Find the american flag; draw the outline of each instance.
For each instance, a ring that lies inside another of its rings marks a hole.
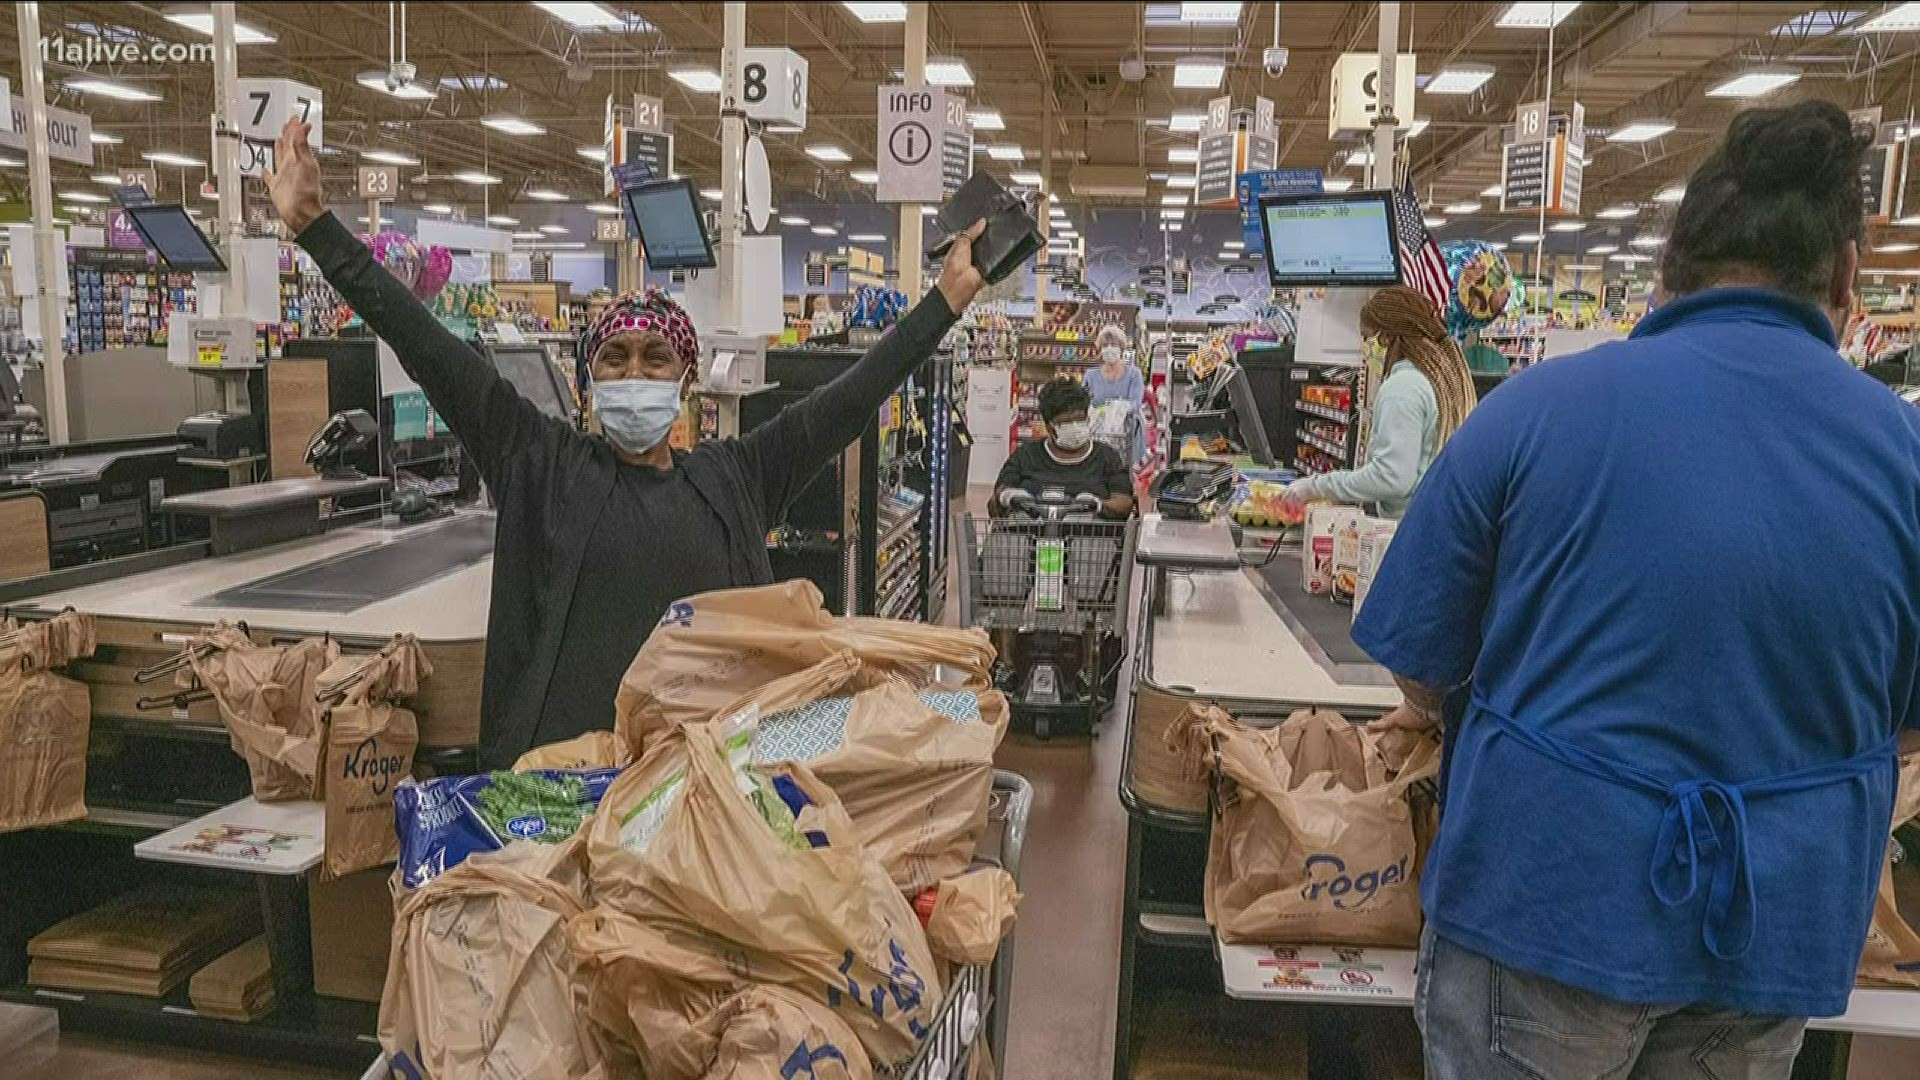
[[[1394,194],[1399,250],[1404,282],[1427,297],[1441,313],[1445,312],[1451,291],[1444,259],[1437,245],[1424,226],[1424,215],[1410,178]]]

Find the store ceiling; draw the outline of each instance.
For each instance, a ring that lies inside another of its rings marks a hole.
[[[531,3],[407,3],[407,54],[438,98],[405,102],[356,84],[353,76],[388,64],[388,3],[240,3],[240,21],[279,40],[241,46],[241,74],[292,76],[325,90],[327,143],[350,152],[327,158],[329,186],[350,197],[355,150],[398,149],[424,161],[402,172],[408,202],[503,203],[537,186],[597,198],[598,167],[575,150],[599,142],[604,97],[644,92],[665,98],[681,171],[710,186],[716,179],[717,95],[692,92],[666,75],[671,68],[719,65],[722,5],[711,3],[605,3],[639,30],[577,31]],[[1909,112],[1920,34],[1864,35],[1846,29],[1890,5],[1771,3],[1582,3],[1549,33],[1496,26],[1506,3],[1402,3],[1402,32],[1425,75],[1457,62],[1493,65],[1495,76],[1471,95],[1417,94],[1415,112],[1431,122],[1409,145],[1420,192],[1436,207],[1478,199],[1489,207],[1452,228],[1505,236],[1530,231],[1518,215],[1503,219],[1478,192],[1495,182],[1503,133],[1517,103],[1542,98],[1551,61],[1554,101],[1580,99],[1595,133],[1647,116],[1672,120],[1673,132],[1647,143],[1622,144],[1591,138],[1584,209],[1630,204],[1645,208],[1628,226],[1657,217],[1656,192],[1683,180],[1743,102],[1705,96],[1721,79],[1762,63],[1793,63],[1805,76],[1766,103],[1816,95],[1849,106],[1884,104],[1889,118]],[[1167,162],[1167,150],[1193,146],[1193,135],[1168,131],[1168,116],[1224,92],[1248,104],[1257,92],[1276,100],[1282,125],[1282,165],[1328,168],[1358,178],[1341,164],[1351,144],[1326,138],[1330,69],[1340,52],[1375,48],[1375,3],[1280,4],[1281,38],[1293,54],[1283,77],[1266,77],[1259,56],[1272,37],[1276,4],[1245,3],[1227,25],[1161,24],[1166,3],[935,3],[931,6],[930,52],[965,59],[974,79],[970,104],[1000,111],[1006,131],[978,133],[979,142],[1021,146],[1025,162],[978,161],[998,173],[1042,169],[1048,94],[1053,97],[1053,174],[1061,183],[1076,162],[1155,173],[1191,171]],[[809,57],[812,85],[807,133],[768,138],[777,182],[793,197],[861,199],[871,190],[850,175],[873,166],[875,84],[888,80],[903,60],[900,23],[862,23],[841,3],[751,3],[748,44],[791,46]],[[211,67],[191,65],[86,70],[162,95],[157,103],[119,102],[65,88],[81,69],[50,66],[56,104],[91,114],[96,127],[126,141],[98,148],[102,165],[138,164],[141,151],[178,150],[206,159]],[[138,3],[42,4],[42,28],[180,42],[206,39],[164,17],[180,6]],[[1173,88],[1173,60],[1196,55],[1228,61],[1225,91]],[[548,129],[535,137],[501,134],[478,123],[494,113],[513,113]],[[163,184],[194,197],[205,170],[162,167]],[[445,178],[462,169],[485,169],[506,181],[484,191]],[[853,159],[826,166],[802,153],[818,142],[837,142]],[[56,191],[85,183],[90,170],[57,166]],[[1120,69],[1130,56],[1146,61],[1145,78],[1129,82]],[[17,49],[8,49],[0,71],[20,87]],[[0,185],[24,188],[24,169],[0,168]],[[1582,238],[1560,234],[1556,247],[1580,251]],[[1162,188],[1152,184],[1144,204],[1158,205]]]

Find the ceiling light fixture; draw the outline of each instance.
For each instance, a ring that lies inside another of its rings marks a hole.
[[[669,77],[696,93],[718,93],[722,87],[722,77],[714,69],[702,66],[676,68],[669,71]]]
[[[881,23],[905,23],[908,13],[906,4],[899,2],[843,2],[841,6],[861,22],[870,24]]]
[[[363,150],[359,156],[363,159],[378,163],[399,166],[416,166],[420,164],[419,159],[397,151],[383,149]]]
[[[1011,162],[1021,162],[1025,160],[1025,154],[1023,148],[1017,145],[996,144],[988,146],[985,152],[990,159],[998,161]]]
[[[592,213],[603,215],[617,214],[621,212],[620,208],[610,203],[598,202],[586,203],[583,208]]]
[[[779,222],[784,225],[793,226],[805,226],[810,224],[809,219],[803,216],[791,214],[783,214],[778,217]]]
[[[413,81],[389,85],[390,74],[387,70],[381,69],[362,72],[355,76],[355,82],[366,88],[401,100],[429,100],[437,97],[437,91],[420,83]]]
[[[826,225],[817,225],[811,227],[811,231],[814,235],[825,236],[829,236],[836,235],[837,231],[834,227]]]
[[[930,57],[925,64],[925,81],[934,86],[947,87],[969,87],[974,85],[974,78],[965,60],[958,57]]]
[[[1639,207],[1629,204],[1619,204],[1599,210],[1594,214],[1598,218],[1612,220],[1624,220],[1633,218],[1640,212]]]
[[[1173,132],[1192,133],[1199,131],[1205,119],[1205,113],[1201,110],[1176,110],[1170,116],[1167,123],[1168,129]]]
[[[1209,57],[1184,57],[1175,62],[1173,84],[1175,89],[1217,89],[1220,85],[1226,69],[1225,60]]]
[[[1664,119],[1641,119],[1632,121],[1612,131],[1605,136],[1608,142],[1635,143],[1644,142],[1663,136],[1673,131],[1677,125],[1672,121]]]
[[[1872,251],[1877,254],[1898,254],[1920,250],[1920,243],[1906,242],[1905,241],[1877,245],[1873,246]]]
[[[1197,147],[1175,147],[1167,150],[1167,159],[1170,164],[1183,164],[1190,165],[1198,162],[1198,152]]]
[[[1242,3],[1238,2],[1183,2],[1179,4],[1180,11],[1179,22],[1197,25],[1232,25],[1239,21]]]
[[[543,134],[547,130],[542,126],[519,117],[507,114],[498,114],[480,119],[482,125],[502,133],[521,136],[533,136]]]
[[[563,202],[568,201],[568,196],[555,190],[542,188],[529,190],[525,194],[526,198],[546,202]]]
[[[1597,272],[1602,270],[1603,266],[1599,264],[1585,263],[1567,264],[1564,269],[1569,271],[1580,272]]]
[[[1164,182],[1169,189],[1187,190],[1197,187],[1197,177],[1191,174],[1169,175]]]
[[[1043,179],[1040,173],[1033,171],[1024,170],[1011,172],[1008,177],[1014,184],[1037,187],[1041,184]]]
[[[1514,243],[1527,244],[1539,243],[1543,238],[1540,233],[1530,232],[1517,235],[1512,238]]]
[[[479,186],[493,185],[501,183],[501,179],[485,172],[476,170],[463,170],[452,174],[452,179],[467,184]]]
[[[205,162],[189,155],[168,151],[150,151],[142,154],[142,158],[156,164],[176,166],[186,168],[205,166]]]
[[[706,188],[699,191],[700,196],[711,201],[721,201],[725,195],[721,188]]]
[[[1665,243],[1665,238],[1661,236],[1646,235],[1636,237],[1629,241],[1631,246],[1644,248],[1659,247]]]
[[[1580,231],[1585,228],[1585,223],[1578,221],[1559,221],[1549,225],[1549,231],[1567,233]]]
[[[1169,192],[1162,195],[1161,202],[1162,207],[1182,207],[1188,204],[1188,198],[1184,193]]]
[[[1618,245],[1606,244],[1592,246],[1586,249],[1586,254],[1593,255],[1603,255],[1615,253],[1619,251]]]
[[[877,185],[879,176],[876,170],[870,169],[857,169],[851,171],[849,175],[854,181],[864,184]]]
[[[1580,6],[1580,2],[1518,2],[1510,4],[1497,21],[1497,27],[1515,29],[1547,29],[1555,27]]]
[[[171,12],[163,16],[169,21],[210,37],[214,34],[214,18],[211,12]],[[253,27],[236,22],[234,27],[235,43],[239,45],[276,43],[277,37]]]
[[[1162,221],[1179,221],[1184,219],[1185,211],[1177,209],[1163,209],[1160,214]]]
[[[90,132],[89,141],[95,145],[119,145],[124,141],[122,138],[96,129]]]
[[[538,226],[538,231],[544,234],[555,235],[567,234],[569,230],[565,227],[557,224],[545,224]]]
[[[58,193],[58,197],[72,202],[102,204],[109,202],[106,197],[92,192],[80,191],[63,191]]]
[[[109,186],[121,186],[122,179],[118,174],[112,173],[100,173],[91,175],[90,179],[94,182]]]
[[[581,145],[576,148],[576,154],[584,158],[604,163],[606,159],[606,150],[604,146],[598,145]]]
[[[537,0],[534,5],[566,23],[575,30],[609,30],[625,28],[626,24],[622,16],[597,3],[583,2],[543,2]]]
[[[1005,130],[1006,126],[1000,110],[983,108],[967,111],[968,122],[975,130],[984,131],[994,131]]]
[[[847,239],[850,242],[863,243],[885,243],[887,239],[886,235],[875,233],[848,234]]]
[[[543,234],[537,231],[531,230],[517,231],[511,233],[511,238],[518,241],[539,240],[543,238]],[[486,220],[492,221],[495,219],[490,217]]]
[[[1478,213],[1482,209],[1482,204],[1476,201],[1464,201],[1445,205],[1444,213],[1462,215]]]
[[[157,102],[163,100],[162,95],[135,87],[102,79],[79,79],[64,83],[67,88],[82,92],[130,102]]]
[[[1492,65],[1472,63],[1448,65],[1431,77],[1424,88],[1424,92],[1431,94],[1454,95],[1470,94],[1488,82],[1498,71]]]
[[[1350,190],[1355,182],[1349,177],[1324,177],[1322,182],[1323,191],[1336,193]]]
[[[1499,183],[1495,183],[1482,190],[1479,194],[1482,198],[1499,198],[1503,193],[1502,187]]]
[[[1448,219],[1443,216],[1427,216],[1423,218],[1423,223],[1426,228],[1430,230],[1440,228],[1448,224]]]
[[[423,206],[422,210],[429,213],[447,215],[453,213],[454,208],[450,205],[441,203],[431,203]]]
[[[504,214],[490,214],[485,217],[485,221],[492,224],[510,226],[519,224],[518,219]]]
[[[1614,261],[1632,264],[1651,260],[1650,256],[1628,253],[1613,254],[1609,256],[1610,261]]]
[[[1802,75],[1801,69],[1785,66],[1771,66],[1754,69],[1732,77],[1705,91],[1707,97],[1730,98],[1751,98],[1766,95],[1798,81]]]
[[[1498,251],[1503,251],[1508,249],[1509,245],[1506,241],[1492,241],[1486,246]]]
[[[1353,149],[1348,151],[1344,160],[1345,165],[1349,167],[1363,167],[1370,166],[1373,162],[1373,150],[1364,147]]]
[[[1409,139],[1417,137],[1426,131],[1431,123],[1431,117],[1417,116],[1407,128],[1399,134],[1403,137]]]
[[[840,163],[851,161],[851,155],[835,144],[813,144],[804,148],[806,155],[819,161]]]
[[[1909,32],[1920,28],[1920,2],[1901,4],[1851,28],[1851,32],[1860,34]]]

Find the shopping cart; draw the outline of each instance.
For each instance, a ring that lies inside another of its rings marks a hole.
[[[1084,495],[1072,500],[1056,489],[1034,496],[1017,490],[1003,496],[1016,517],[981,519],[964,514],[957,523],[962,625],[987,629],[998,652],[994,682],[1008,697],[1013,719],[1044,740],[1058,728],[1075,728],[1090,735],[1113,698],[1119,669],[1125,654],[1137,519],[1111,523],[1094,518],[1099,501]]]

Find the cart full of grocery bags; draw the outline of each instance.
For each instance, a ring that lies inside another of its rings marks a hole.
[[[1007,727],[1007,702],[991,685],[992,649],[983,632],[827,614],[810,582],[706,593],[675,604],[632,662],[618,690],[616,729],[536,749],[503,772],[404,780],[393,792],[399,859],[390,882],[397,906],[378,1032],[391,1075],[409,1080],[515,1077],[527,1080],[820,1080],[990,1076],[1003,1041],[1019,858],[1032,792],[1022,778],[993,770],[993,754]]]

